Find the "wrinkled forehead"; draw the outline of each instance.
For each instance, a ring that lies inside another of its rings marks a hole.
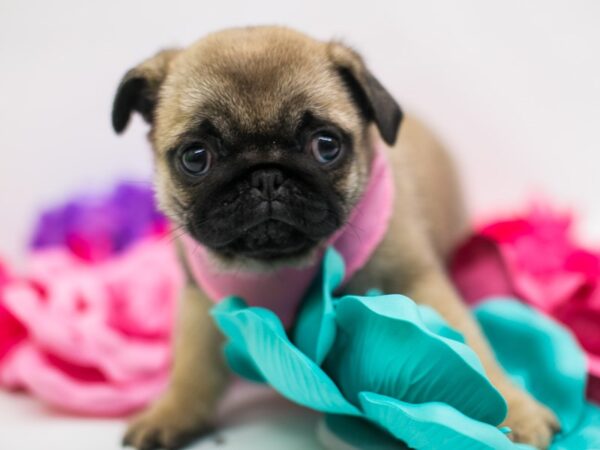
[[[208,120],[224,137],[245,135],[292,135],[306,113],[326,122],[331,123],[350,133],[360,124],[360,118],[350,95],[335,68],[328,60],[323,48],[284,48],[266,45],[258,48],[210,48],[192,49],[176,62],[163,87],[156,118],[155,141],[159,150],[168,149],[175,145],[181,136]]]

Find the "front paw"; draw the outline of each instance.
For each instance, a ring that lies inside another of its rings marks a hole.
[[[555,415],[547,408],[538,402],[528,394],[522,391],[513,388],[510,393],[505,395],[508,405],[508,415],[502,426],[507,426],[511,428],[511,437],[513,441],[528,444],[539,449],[547,449],[549,446],[555,433],[560,430],[560,425]]]
[[[181,448],[197,438],[212,431],[211,416],[195,406],[193,411],[183,405],[166,402],[160,402],[133,420],[128,429],[123,440],[123,445],[141,450],[153,450],[157,449],[174,450]]]

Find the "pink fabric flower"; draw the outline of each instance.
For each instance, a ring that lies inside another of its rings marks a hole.
[[[573,332],[588,355],[590,378],[589,395],[600,401],[600,252],[592,252],[580,246],[570,233],[572,220],[569,215],[559,214],[546,207],[534,205],[529,212],[519,217],[494,221],[479,227],[471,238],[456,252],[451,268],[454,281],[465,299],[471,303],[476,303],[488,296],[501,295],[515,296],[567,325]]]
[[[28,336],[25,328],[9,310],[0,301],[0,365],[8,353]],[[12,277],[6,265],[0,260],[0,299],[2,296],[2,290],[10,281]]]
[[[170,337],[177,296],[182,286],[183,276],[172,245],[165,239],[148,238],[138,242],[125,252],[102,263],[89,264],[65,249],[57,248],[32,253],[26,279],[10,276],[0,268],[0,385],[15,389],[26,389],[48,403],[68,411],[92,415],[120,415],[142,407],[158,395],[167,383],[170,364]]]

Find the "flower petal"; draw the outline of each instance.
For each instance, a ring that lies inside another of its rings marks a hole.
[[[324,255],[323,266],[322,270],[313,282],[306,296],[295,326],[293,341],[301,351],[318,364],[321,365],[332,346],[336,335],[335,313],[332,301],[332,294],[342,281],[344,276],[344,262],[340,254],[330,248]]]
[[[405,444],[398,440],[389,433],[383,432],[381,428],[373,424],[366,419],[351,416],[327,414],[324,418],[319,427],[319,438],[326,448],[342,448],[350,450],[410,450]]]
[[[563,327],[532,309],[518,302],[504,299],[496,299],[485,302],[476,309],[476,315],[500,363],[508,373],[513,375],[513,379],[540,401],[556,412],[561,423],[563,433],[569,433],[579,421],[584,409],[585,401],[584,395],[586,375],[586,362],[584,355],[572,335]]]
[[[518,446],[511,442],[500,430],[493,426],[473,419],[466,416],[450,406],[442,403],[428,403],[412,404],[373,393],[363,392],[359,396],[361,406],[367,417],[388,431],[398,439],[407,443],[409,447],[421,450],[455,449],[466,450],[514,450],[518,448],[530,448],[526,446]]]
[[[8,358],[0,368],[0,384],[15,388],[25,388],[46,403],[62,410],[80,414],[95,416],[117,416],[129,413],[146,405],[164,391],[168,384],[168,369],[153,372],[127,383],[114,383],[85,381],[71,377],[59,367],[49,362],[33,344],[27,342],[10,354]]]
[[[358,404],[358,394],[363,391],[371,391],[410,403],[445,402],[472,418],[495,425],[499,424],[506,416],[506,403],[484,374],[483,369],[474,352],[463,343],[432,333],[424,322],[418,306],[408,298],[398,295],[376,297],[364,297],[346,296],[335,303],[339,329],[338,338],[325,365],[326,370],[338,384],[348,400],[354,404]]]
[[[470,304],[476,304],[483,299],[493,295],[514,295],[514,288],[510,273],[497,244],[489,238],[479,235],[475,235],[457,249],[453,256],[451,267],[452,278],[463,299]]]
[[[0,302],[0,363],[7,354],[8,354],[26,339],[27,335],[27,330],[7,308]]]
[[[588,404],[582,416],[582,418],[573,431],[567,435],[559,439],[551,446],[551,450],[588,450],[600,448],[600,407],[596,406],[592,404]]]
[[[431,332],[442,337],[462,343],[466,343],[463,335],[449,326],[444,320],[440,314],[431,307],[424,305],[419,305],[419,312],[424,323]]]
[[[31,242],[31,248],[38,249],[53,247],[66,247],[72,253],[85,261],[94,262],[103,261],[124,250],[139,239],[155,235],[163,235],[167,230],[166,218],[157,211],[153,195],[153,191],[150,184],[145,186],[136,182],[124,182],[117,185],[109,195],[99,195],[83,196],[43,212],[38,220]]]
[[[120,383],[125,383],[164,369],[170,365],[171,348],[168,336],[157,336],[151,339],[145,334],[126,333],[112,325],[110,315],[115,305],[112,301],[117,294],[132,294],[124,286],[138,285],[141,281],[136,279],[151,279],[152,286],[165,288],[146,292],[149,296],[146,310],[136,310],[138,321],[149,315],[172,316],[183,278],[172,245],[156,239],[144,239],[120,256],[102,264],[90,265],[83,263],[64,250],[57,249],[41,251],[32,255],[30,281],[19,280],[12,283],[3,290],[3,301],[6,307],[26,328],[32,340],[42,349],[74,364],[97,368],[111,380]],[[116,291],[110,288],[121,278],[125,278]]]
[[[231,339],[225,344],[224,351],[225,357],[231,369],[240,376],[254,382],[264,383],[265,379],[249,354],[244,337],[239,331],[235,322],[221,319],[219,325],[222,329],[223,333]],[[223,300],[217,308],[213,309],[211,313],[217,321],[221,315],[229,314],[248,307],[244,300],[238,297],[233,296]]]
[[[319,411],[338,414],[358,415],[360,411],[346,401],[335,384],[320,367],[300,351],[290,342],[278,317],[272,312],[263,308],[245,307],[242,302],[234,297],[225,300],[213,308],[212,313],[219,327],[235,346],[238,353],[249,359],[260,372],[263,378],[274,388],[287,398],[297,403]],[[230,366],[236,367],[236,362]]]
[[[232,371],[236,373],[240,376],[250,381],[258,383],[265,383],[266,381],[260,371],[256,366],[251,358],[248,357],[248,354],[243,351],[237,346],[231,343],[227,343],[224,348],[224,355]]]

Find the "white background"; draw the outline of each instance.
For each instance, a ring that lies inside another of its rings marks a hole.
[[[230,26],[252,24],[287,24],[320,38],[341,38],[362,52],[373,70],[406,110],[424,118],[453,150],[462,168],[468,197],[475,213],[522,206],[534,194],[544,194],[583,213],[587,229],[600,224],[600,2],[593,0],[423,1],[376,0],[362,1],[204,1],[107,0],[92,2],[72,0],[0,0],[0,253],[13,257],[20,253],[35,214],[42,206],[83,190],[99,189],[122,177],[149,178],[150,164],[145,125],[138,118],[123,137],[113,136],[109,120],[112,97],[120,77],[129,68],[163,47],[187,44],[210,31]]]
[[[123,72],[162,47],[187,44],[208,32],[229,26],[255,24],[286,24],[321,38],[341,38],[364,54],[374,72],[407,110],[424,118],[450,146],[460,163],[469,200],[476,214],[521,207],[534,195],[543,194],[581,212],[583,225],[597,237],[600,231],[600,2],[592,0],[419,1],[314,1],[195,1],[105,0],[94,2],[75,0],[0,0],[0,233],[0,254],[18,261],[37,210],[76,192],[102,189],[120,178],[147,179],[151,172],[145,125],[137,118],[123,138],[114,136],[109,121],[112,95]],[[70,430],[68,422],[49,422],[45,428],[36,412],[36,430],[55,430],[37,435],[40,441],[73,433],[73,448],[86,449],[76,441],[93,432],[113,443],[120,430],[120,424],[76,425]],[[11,409],[11,400],[2,398],[4,416],[27,426],[31,407]],[[15,433],[11,449],[28,448],[26,442],[35,442],[35,434],[22,441],[23,430]]]

